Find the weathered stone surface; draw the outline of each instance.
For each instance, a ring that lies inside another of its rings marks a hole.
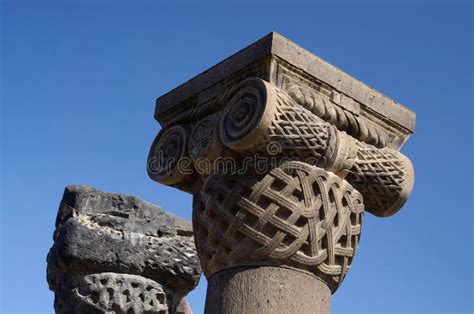
[[[62,298],[71,294],[72,289],[83,291],[84,284],[102,273],[107,273],[107,282],[111,283],[118,275],[122,283],[136,279],[142,286],[153,280],[167,295],[167,305],[173,312],[181,298],[196,286],[200,276],[200,268],[194,244],[191,223],[174,215],[165,212],[158,207],[133,196],[103,192],[90,187],[74,185],[66,188],[59,208],[54,235],[54,244],[48,255],[48,268],[47,275],[50,289],[56,292],[56,308],[72,298]],[[153,313],[162,311],[154,299],[143,303],[143,310],[149,307]],[[82,302],[79,307],[83,306],[106,309],[105,305],[109,301],[91,304]],[[108,305],[130,309],[125,303],[114,303]],[[114,287],[104,286],[102,293],[108,289],[115,289]],[[91,291],[95,293],[99,286],[94,286]],[[88,300],[75,297],[74,300]],[[156,305],[150,307],[150,302]]]
[[[147,279],[141,276],[115,273],[106,273],[92,274],[81,276],[73,276],[65,273],[60,282],[61,287],[56,294],[56,313],[159,313],[161,314],[168,313],[170,309],[168,305],[171,300],[167,300],[169,293],[165,288],[153,280]]]
[[[237,314],[244,313],[277,314],[297,313],[302,314],[319,314],[330,313],[331,292],[327,286],[312,275],[297,270],[281,267],[262,266],[258,267],[238,267],[225,270],[212,275],[209,279],[205,309],[205,313],[214,313]]]

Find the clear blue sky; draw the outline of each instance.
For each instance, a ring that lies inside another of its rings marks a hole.
[[[472,68],[473,5],[454,2],[343,2],[329,3],[237,2],[227,4],[182,2],[178,4],[137,1],[133,4],[83,0],[79,1],[7,1],[1,9],[2,86],[1,139],[2,164],[1,229],[1,312],[52,313],[54,295],[48,290],[45,275],[47,251],[52,244],[55,217],[64,186],[74,183],[91,185],[104,190],[137,195],[187,219],[191,219],[191,196],[155,183],[146,176],[146,160],[149,147],[160,126],[153,119],[155,98],[273,30],[277,31],[352,75],[417,112],[417,130],[402,150],[415,163],[416,179],[413,195],[400,213],[388,219],[379,219],[367,214],[359,250],[348,277],[333,297],[333,312],[395,312],[472,312],[473,286],[473,174],[472,165],[473,125]],[[195,313],[202,313],[207,282],[203,278],[197,289],[188,296]]]

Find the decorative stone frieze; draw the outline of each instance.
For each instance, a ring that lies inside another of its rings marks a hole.
[[[101,313],[105,312],[124,313],[168,313],[169,307],[168,292],[161,285],[154,281],[141,276],[109,272],[107,273],[101,273],[87,274],[75,277],[73,280],[64,280],[60,282],[61,297],[56,298],[55,307],[57,313]]]
[[[204,273],[214,287],[228,276],[214,275],[233,268],[264,267],[284,267],[307,273],[323,283],[334,293],[347,274],[359,244],[364,211],[383,217],[395,214],[407,200],[413,187],[414,177],[412,163],[398,150],[414,131],[415,116],[412,112],[325,62],[277,34],[272,33],[158,99],[155,115],[162,128],[152,144],[148,159],[148,173],[153,180],[193,194],[193,225],[197,250]],[[219,300],[219,293],[212,292],[212,300]],[[230,309],[223,302],[224,312]]]

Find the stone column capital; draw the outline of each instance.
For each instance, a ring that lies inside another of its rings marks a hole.
[[[193,227],[197,249],[204,273],[208,277],[231,268],[264,266],[289,268],[310,274],[325,284],[334,293],[348,272],[359,243],[364,211],[383,217],[395,214],[407,200],[413,187],[414,177],[412,163],[398,151],[414,130],[414,113],[275,33],[271,34],[158,99],[155,117],[162,127],[152,145],[148,159],[148,173],[153,180],[193,194]]]
[[[410,160],[394,149],[386,147],[376,147],[339,130],[337,126],[323,119],[329,117],[320,114],[316,107],[322,104],[315,98],[313,106],[300,104],[285,91],[260,78],[250,77],[230,87],[212,102],[200,109],[204,113],[196,114],[194,119],[188,123],[178,123],[162,129],[153,143],[149,158],[149,174],[156,181],[190,191],[196,186],[200,186],[210,174],[220,172],[251,173],[258,177],[267,173],[273,168],[288,161],[300,161],[331,172],[353,184],[363,194],[367,211],[379,216],[390,216],[401,208],[412,190],[414,175]],[[228,169],[220,169],[225,165]]]

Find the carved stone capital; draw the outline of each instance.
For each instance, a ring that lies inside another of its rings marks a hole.
[[[209,114],[190,125],[177,124],[161,130],[151,149],[150,160],[155,157],[161,167],[154,175],[149,167],[153,179],[194,193],[193,224],[198,253],[206,276],[230,267],[256,264],[285,265],[311,272],[326,283],[334,291],[346,275],[358,244],[364,208],[375,215],[386,216],[395,213],[407,199],[413,184],[413,175],[410,161],[397,151],[387,148],[378,148],[355,139],[297,103],[285,92],[259,78],[248,78],[230,89]],[[222,156],[234,164],[230,172],[217,162]],[[200,163],[207,163],[209,167],[201,167]]]
[[[271,53],[230,73],[222,64],[231,64],[227,60],[157,100],[156,117],[163,126],[152,145],[148,160],[148,173],[153,180],[193,194],[193,223],[196,247],[206,277],[228,268],[261,265],[295,268],[313,275],[322,281],[334,292],[347,274],[358,246],[364,210],[377,216],[390,216],[399,210],[407,200],[413,187],[414,175],[411,161],[397,150],[414,130],[414,115],[410,112],[405,114],[406,120],[396,114],[406,109],[326,64],[301,52],[301,58],[308,61],[308,73],[288,63],[289,59],[298,64],[301,60],[288,53],[282,44],[300,50],[272,34]],[[230,59],[242,63],[246,51],[253,51],[251,46]],[[309,66],[310,62],[315,62],[329,73],[322,73]]]
[[[256,265],[273,265],[294,267],[314,274],[323,281],[334,291],[343,280],[350,266],[359,242],[363,213],[362,196],[346,181],[327,171],[301,162],[287,162],[271,171],[261,179],[246,175],[239,176],[216,174],[208,177],[199,192],[194,195],[193,216],[193,224],[197,249],[206,276],[230,267]]]
[[[214,106],[215,111],[190,125],[178,124],[162,129],[152,146],[149,158],[149,173],[152,178],[161,183],[177,187],[190,192],[196,184],[203,181],[211,173],[219,171],[219,158],[229,158],[235,169],[245,173],[258,173],[256,156],[263,157],[266,161],[268,172],[275,166],[290,160],[304,162],[331,172],[353,184],[363,196],[367,211],[379,216],[389,216],[401,208],[412,190],[414,177],[411,162],[403,155],[397,151],[389,148],[378,148],[358,140],[349,135],[297,103],[285,92],[259,78],[250,78],[231,88],[223,99],[219,99],[220,104]],[[243,165],[244,160],[250,161]]]

